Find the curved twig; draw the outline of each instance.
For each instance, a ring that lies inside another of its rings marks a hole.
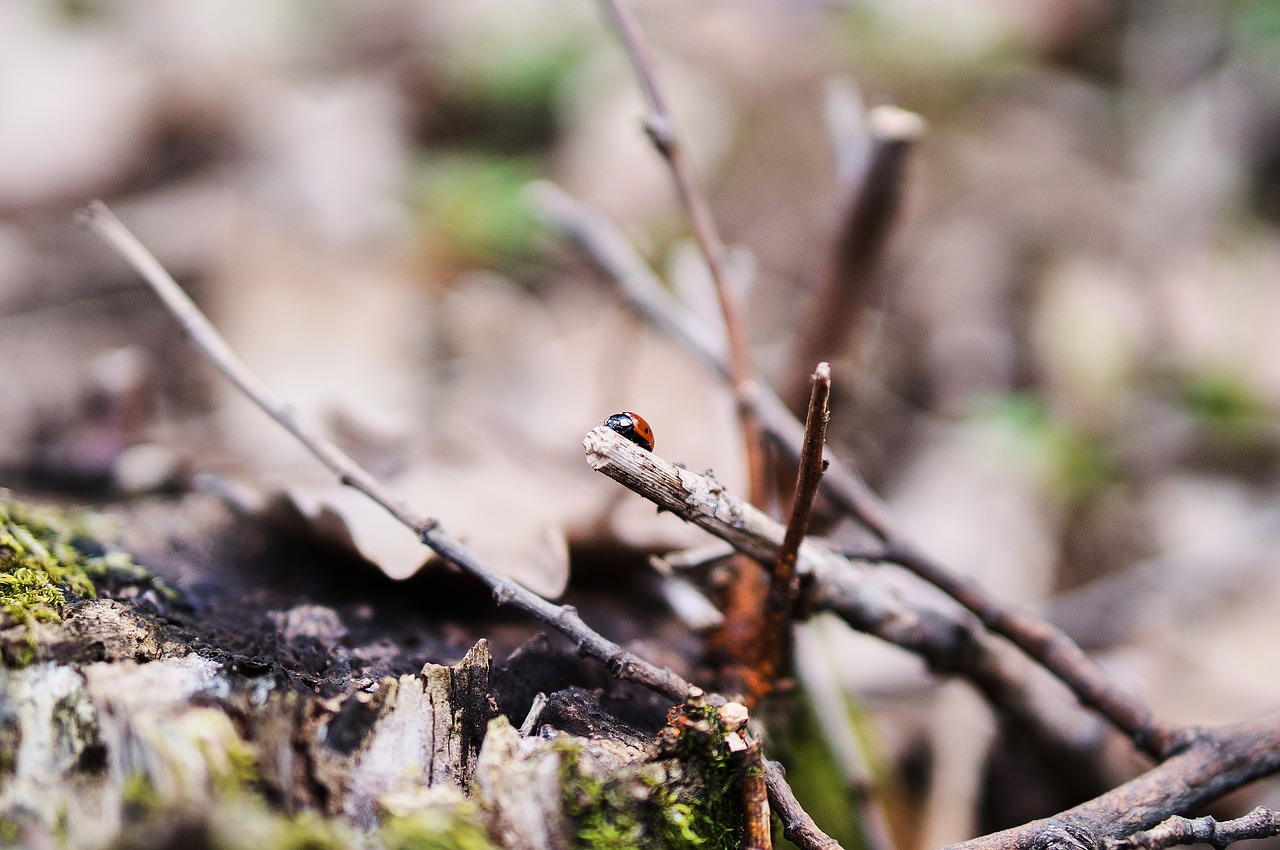
[[[728,348],[730,383],[738,403],[745,446],[750,495],[753,501],[761,505],[766,501],[768,483],[763,441],[756,413],[746,402],[754,379],[741,312],[733,293],[726,265],[726,253],[707,200],[699,184],[689,155],[657,77],[652,53],[635,18],[621,0],[600,0],[600,4],[622,43],[633,67],[649,112],[645,120],[647,135],[668,166],[679,198],[688,218],[690,229],[709,270],[725,325]]]
[[[375,478],[307,422],[292,407],[258,381],[214,327],[156,259],[106,206],[97,200],[80,210],[78,218],[135,268],[180,323],[193,345],[221,372],[335,474],[343,484],[359,490],[416,533],[427,547],[487,585],[498,605],[509,606],[528,613],[569,638],[581,653],[601,661],[618,678],[639,683],[679,703],[687,696],[690,684],[670,669],[658,667],[613,643],[586,625],[573,607],[554,604],[498,572],[446,532],[436,520],[417,516],[393,496]]]

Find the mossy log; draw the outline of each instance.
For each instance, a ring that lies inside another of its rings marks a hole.
[[[503,716],[488,643],[482,638],[454,665],[426,664],[416,673],[393,676],[300,676],[270,656],[220,650],[211,638],[173,625],[181,596],[134,567],[124,574],[99,575],[99,599],[61,583],[65,601],[51,617],[24,620],[10,615],[0,641],[6,665],[0,668],[0,847],[338,847],[545,850],[615,847],[733,848],[742,829],[736,773],[710,707],[696,706],[681,728],[645,733],[604,711],[596,692],[571,687],[550,695],[539,719]],[[301,604],[274,617],[276,631],[300,642],[322,640],[338,619],[332,608]]]

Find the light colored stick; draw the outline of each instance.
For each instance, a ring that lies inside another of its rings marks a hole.
[[[263,410],[290,433],[338,477],[343,484],[359,490],[416,533],[423,544],[490,588],[497,605],[508,605],[529,614],[565,635],[578,647],[579,652],[603,662],[616,677],[640,683],[676,701],[683,701],[691,686],[673,671],[655,666],[615,644],[587,626],[572,606],[556,605],[501,574],[446,532],[435,519],[417,516],[395,498],[375,478],[297,414],[296,410],[258,381],[203,314],[157,260],[102,202],[96,201],[79,211],[78,218],[134,267],[182,325],[189,339],[219,370]]]

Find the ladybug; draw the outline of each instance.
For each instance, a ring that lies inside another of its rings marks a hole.
[[[648,451],[652,451],[654,447],[654,437],[653,430],[644,418],[633,412],[625,411],[609,416],[602,424]]]

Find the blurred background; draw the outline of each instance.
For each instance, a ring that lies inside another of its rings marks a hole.
[[[203,364],[133,273],[71,219],[79,204],[103,197],[196,298],[255,372],[330,430],[422,512],[434,515],[509,573],[547,593],[704,538],[585,469],[579,442],[588,428],[621,408],[642,412],[657,432],[657,452],[742,489],[742,464],[730,396],[696,358],[648,327],[532,214],[523,187],[546,178],[611,217],[696,313],[714,304],[665,171],[641,132],[642,107],[625,58],[588,0],[142,1],[0,2],[0,484],[21,494],[151,513],[152,525],[123,523],[144,553],[202,498],[254,512],[278,501],[323,523],[394,577],[412,574],[423,558],[412,537],[332,486],[315,465]],[[832,444],[861,468],[922,547],[1005,598],[1045,611],[1172,720],[1213,723],[1254,717],[1280,706],[1280,503],[1280,5],[1270,0],[863,0],[642,1],[634,3],[723,232],[751,274],[744,296],[755,364],[777,386],[796,381],[786,354],[806,330],[806,303],[829,263],[843,196],[826,116],[832,90],[914,110],[928,125],[907,170],[902,213],[876,278],[876,303],[836,371]],[[914,661],[818,620],[806,628],[818,675],[835,684],[888,794],[900,850],[939,845],[1060,808],[1088,789],[1027,763],[1016,741],[965,688],[937,686]],[[809,804],[837,836],[850,807],[816,766]],[[1119,779],[1137,763],[1115,746],[1099,774]],[[611,626],[662,656],[644,625]],[[1280,804],[1280,788],[1261,788],[1247,801]],[[829,761],[816,734],[812,764]]]

